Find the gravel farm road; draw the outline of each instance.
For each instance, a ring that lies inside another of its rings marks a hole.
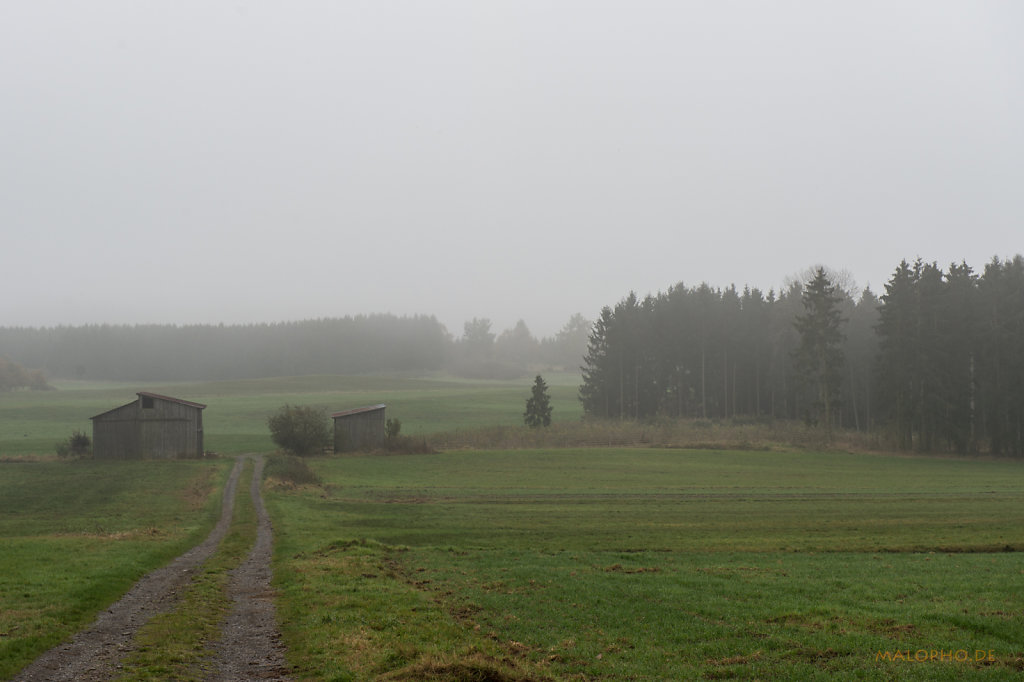
[[[121,675],[120,662],[132,650],[136,632],[155,615],[171,611],[203,563],[212,556],[231,526],[235,494],[245,457],[237,458],[224,490],[221,518],[205,540],[167,565],[144,576],[116,603],[102,613],[90,627],[44,654],[15,677],[14,681],[97,681],[113,679]],[[259,492],[264,461],[262,456],[251,456],[254,462],[250,492],[258,517],[257,539],[246,561],[231,573],[228,587],[234,609],[223,624],[221,640],[208,644],[214,651],[213,664],[204,679],[221,681],[264,680],[289,680],[288,669],[276,621],[271,585],[272,528]]]

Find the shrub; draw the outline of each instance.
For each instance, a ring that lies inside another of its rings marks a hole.
[[[64,458],[70,457],[81,458],[88,457],[91,453],[91,440],[86,433],[75,430],[72,435],[63,441],[58,442],[55,447],[58,456]]]
[[[389,418],[386,420],[385,433],[386,438],[390,440],[398,437],[401,429],[401,422],[396,418]]]
[[[286,404],[276,413],[268,418],[268,424],[273,442],[281,448],[296,455],[304,456],[316,453],[331,442],[328,420],[324,410],[306,406],[291,406]]]
[[[268,458],[264,471],[264,477],[295,485],[322,485],[322,480],[308,465],[306,461],[294,456],[284,455],[275,455]]]

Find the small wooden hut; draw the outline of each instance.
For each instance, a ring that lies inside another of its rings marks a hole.
[[[334,424],[334,452],[343,452],[370,449],[380,446],[383,442],[385,437],[385,404],[379,404],[371,406],[357,408],[331,414]]]
[[[95,459],[161,459],[194,458],[204,455],[202,410],[207,406],[201,404],[147,392],[139,392],[135,401],[92,417],[93,427],[93,451]]]

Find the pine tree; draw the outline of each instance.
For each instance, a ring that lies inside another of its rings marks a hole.
[[[921,266],[919,261],[913,267],[904,259],[895,270],[890,280],[885,286],[885,293],[881,298],[883,305],[880,309],[877,330],[880,349],[877,382],[884,411],[895,428],[897,447],[903,450],[912,449],[914,439],[914,428],[919,410],[918,373],[916,369],[919,359],[917,338],[918,318],[916,299]]]
[[[983,430],[988,439],[990,452],[995,455],[1009,454],[1020,457],[1024,454],[1024,257],[1017,256],[1011,260],[1000,261],[997,257],[987,264],[978,284],[978,295],[982,340],[980,345],[978,377],[979,416],[982,420]]]
[[[589,416],[608,418],[613,415],[613,382],[614,376],[611,369],[610,333],[613,322],[613,314],[610,307],[605,306],[592,329],[581,369],[583,382],[579,390],[579,397],[585,413]],[[614,410],[619,409],[616,402]]]
[[[874,373],[878,352],[878,339],[876,329],[879,319],[880,302],[869,287],[862,290],[859,301],[854,305],[850,301],[844,348],[846,363],[844,398],[844,412],[847,416],[843,423],[851,424],[859,431],[870,431],[874,422],[872,396],[875,391]]]
[[[979,316],[977,309],[977,277],[969,265],[963,263],[950,265],[946,279],[944,307],[941,323],[942,344],[946,352],[945,362],[944,409],[944,434],[950,449],[960,454],[974,453],[978,449],[975,405],[976,391],[975,367],[977,359]]]
[[[794,324],[800,336],[800,344],[795,353],[796,366],[800,375],[813,390],[814,400],[808,415],[811,421],[816,422],[819,412],[826,430],[826,438],[831,443],[831,435],[833,412],[838,401],[844,361],[842,346],[844,336],[841,328],[844,321],[838,307],[843,298],[822,267],[818,268],[813,279],[805,285],[802,298],[805,313],[797,317]]]
[[[526,402],[526,409],[524,413],[524,421],[531,428],[545,427],[550,426],[552,410],[546,384],[540,375],[536,375],[531,396]]]

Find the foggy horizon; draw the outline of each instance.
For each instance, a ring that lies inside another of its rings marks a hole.
[[[5,239],[0,255],[0,327],[100,324],[257,324],[376,314],[435,316],[456,338],[471,318],[488,318],[497,334],[523,319],[535,337],[551,337],[577,312],[590,319],[634,290],[641,297],[676,285],[774,289],[818,264],[847,273],[880,296],[898,262],[919,258],[943,267],[964,261],[979,273],[991,259],[1015,256],[1024,212],[1024,46],[1024,7],[1010,2],[629,4],[598,2],[487,4],[459,2],[283,6],[275,3],[146,5],[114,0],[99,7],[15,2],[0,9],[3,161],[0,165],[0,219]]]
[[[815,264],[781,279],[777,286],[763,287],[753,283],[738,284],[734,282],[723,284],[712,282],[674,282],[651,291],[641,292],[632,288],[603,303],[595,311],[570,313],[547,332],[538,332],[526,317],[511,316],[506,323],[486,314],[474,315],[464,319],[447,321],[432,312],[395,313],[391,311],[373,311],[311,316],[300,318],[262,319],[237,319],[161,320],[155,319],[143,321],[125,320],[84,320],[77,322],[59,322],[51,324],[0,324],[0,328],[30,328],[41,329],[63,327],[108,326],[174,326],[179,327],[202,326],[248,326],[300,324],[309,321],[378,316],[393,316],[399,318],[425,317],[435,319],[456,339],[462,337],[464,324],[475,319],[483,319],[491,322],[491,332],[498,335],[513,328],[522,320],[535,339],[553,338],[576,315],[581,315],[591,322],[595,321],[604,306],[612,307],[633,292],[641,299],[665,293],[670,288],[682,285],[691,288],[706,284],[714,290],[725,290],[733,286],[740,293],[747,287],[761,291],[766,297],[771,291],[777,296],[794,281],[805,283],[816,267],[824,267],[834,281],[856,302],[863,291],[868,288],[879,298],[885,293],[884,283],[879,287],[859,281],[854,273],[843,270],[838,271],[823,264]],[[977,275],[982,273],[986,263],[967,263]],[[948,268],[949,264],[937,263],[940,269]],[[994,256],[1005,261],[1013,257]],[[915,259],[903,258],[912,265]],[[894,263],[892,270],[896,269],[899,263]],[[932,263],[927,259],[920,259],[926,263]]]

